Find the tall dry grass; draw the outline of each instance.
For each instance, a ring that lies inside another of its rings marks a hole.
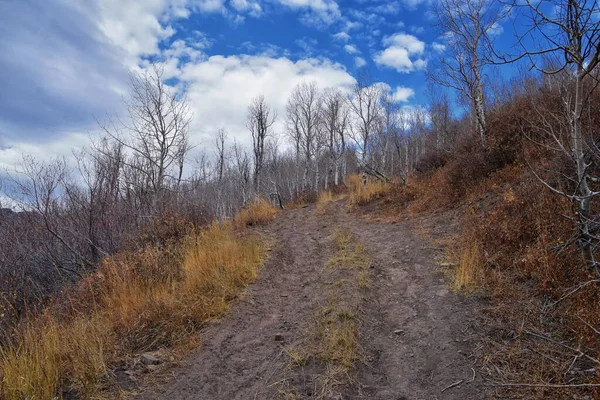
[[[23,322],[9,345],[0,350],[0,370],[2,374],[0,397],[7,400],[28,399],[53,399],[66,389],[77,392],[83,398],[95,397],[103,387],[111,384],[110,365],[126,360],[138,353],[181,344],[206,323],[222,316],[228,310],[232,300],[256,277],[266,251],[265,243],[257,236],[236,232],[230,224],[214,224],[204,231],[183,240],[179,245],[164,249],[148,248],[116,255],[105,260],[97,272],[82,281],[76,291],[47,309],[43,315]]]
[[[273,220],[280,210],[274,207],[266,200],[261,197],[254,202],[248,205],[246,208],[242,209],[234,219],[234,225],[238,228],[265,224]]]
[[[367,180],[366,184],[363,184],[362,179],[359,175],[353,175],[348,177],[346,183],[349,188],[349,204],[354,205],[363,205],[375,199],[380,198],[387,194],[391,191],[392,187],[389,183],[378,181]]]

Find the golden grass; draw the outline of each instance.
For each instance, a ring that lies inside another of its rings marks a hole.
[[[245,227],[265,224],[273,220],[280,210],[274,207],[266,200],[262,198],[259,198],[238,213],[238,214],[234,219],[234,224],[236,228],[241,228]]]
[[[454,272],[452,279],[452,288],[458,291],[473,292],[481,288],[483,284],[484,272],[484,264],[480,246],[474,239],[463,244],[460,249],[458,266]]]
[[[74,389],[86,398],[97,396],[102,386],[109,384],[108,365],[133,357],[136,353],[181,344],[208,321],[221,317],[229,308],[231,301],[255,278],[266,251],[266,245],[255,235],[238,235],[229,224],[215,224],[206,230],[186,240],[176,249],[146,249],[110,257],[101,266],[98,272],[85,279],[69,300],[68,310],[59,312],[57,308],[49,308],[43,315],[24,324],[17,333],[12,345],[0,350],[0,370],[2,374],[0,397],[5,400],[30,399],[53,399],[64,388]]]
[[[318,198],[317,197],[316,211],[319,216],[325,214],[327,204],[341,200],[348,196],[346,193],[334,194],[332,190],[328,189],[320,192]]]
[[[380,181],[375,181],[367,180],[366,184],[363,184],[362,179],[359,175],[353,175],[348,177],[346,183],[349,188],[349,205],[363,205],[375,199],[382,197],[391,191],[392,187],[389,183],[385,183]]]
[[[314,318],[306,328],[304,341],[301,345],[284,350],[290,358],[292,366],[303,366],[312,360],[318,362],[323,371],[313,375],[316,393],[316,398],[323,399],[336,395],[336,387],[346,382],[361,353],[359,338],[360,320],[359,315],[363,298],[361,291],[369,283],[368,270],[370,260],[365,248],[348,229],[339,229],[334,234],[333,243],[335,247],[334,253],[325,264],[323,284],[327,288],[325,293],[326,303],[319,308]]]

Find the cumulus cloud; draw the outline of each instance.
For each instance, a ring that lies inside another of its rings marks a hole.
[[[375,54],[374,60],[377,65],[393,68],[400,73],[407,73],[424,68],[426,66],[426,62],[422,57],[425,47],[425,43],[412,35],[400,33],[384,38],[382,42],[386,48]]]
[[[346,44],[344,47],[344,50],[349,54],[357,54],[361,52],[354,46],[355,45],[350,44]]]
[[[442,52],[446,49],[446,45],[437,42],[433,42],[431,45],[434,51],[438,52]]]
[[[351,38],[351,36],[347,33],[342,31],[333,35],[332,35],[334,39],[346,42],[350,40]]]
[[[278,0],[279,3],[292,9],[299,10],[304,10],[308,12],[302,16],[301,20],[306,24],[318,26],[323,24],[328,25],[338,20],[341,16],[339,5],[333,0]]]
[[[401,86],[397,86],[392,95],[392,98],[397,102],[407,102],[414,94],[414,90],[410,88]]]
[[[357,68],[361,68],[365,66],[367,64],[365,59],[361,57],[355,57],[354,60],[355,65]]]
[[[295,85],[304,80],[315,80],[320,87],[338,87],[349,90],[356,80],[340,65],[327,60],[308,59],[293,61],[285,57],[275,58],[264,56],[225,56],[217,55],[198,63],[189,63],[182,66],[179,77],[185,84],[188,90],[188,95],[194,114],[194,120],[190,128],[191,140],[198,143],[212,144],[212,135],[221,127],[227,129],[231,136],[247,146],[251,142],[245,124],[246,109],[252,98],[262,93],[270,105],[274,107],[280,119],[275,129],[282,133],[283,127],[282,122],[285,115],[285,104]]]

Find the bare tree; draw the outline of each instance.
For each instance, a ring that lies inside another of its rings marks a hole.
[[[486,112],[485,105],[483,81],[484,68],[488,65],[490,45],[489,40],[500,21],[506,12],[506,8],[497,2],[486,0],[441,0],[435,3],[434,10],[440,32],[448,38],[444,51],[440,55],[436,67],[429,69],[428,74],[429,79],[443,86],[455,89],[468,99],[471,106],[479,133],[482,146],[486,147],[487,135]]]
[[[322,107],[321,114],[321,121],[323,125],[323,130],[326,134],[326,142],[329,159],[329,164],[324,187],[328,188],[328,177],[332,171],[334,176],[333,181],[335,185],[339,185],[339,180],[341,165],[346,149],[346,138],[349,127],[349,112],[346,100],[342,92],[338,89],[328,88],[323,91],[321,103]]]
[[[130,77],[130,85],[131,96],[126,102],[129,117],[125,120],[116,118],[100,125],[104,132],[126,148],[133,155],[124,161],[129,168],[133,168],[144,177],[144,182],[153,192],[160,192],[166,186],[166,180],[171,180],[177,184],[181,181],[185,156],[190,148],[188,141],[188,129],[192,118],[187,99],[165,84],[163,80],[163,68],[153,64],[149,70],[142,73],[132,73]]]
[[[314,159],[316,159],[322,143],[320,139],[320,109],[321,99],[316,82],[312,81],[310,82],[301,82],[295,87],[288,101],[286,110],[287,114],[288,126],[293,130],[290,134],[296,141],[298,148],[304,157],[304,167],[302,179],[302,190],[306,190],[308,185],[308,174]],[[316,179],[318,182],[318,165],[315,161],[315,167]]]
[[[349,101],[350,106],[356,119],[356,123],[353,128],[355,139],[360,148],[361,154],[361,160],[363,164],[367,164],[369,151],[369,140],[376,128],[380,114],[380,105],[381,87],[373,83],[369,75],[364,74],[358,78]]]
[[[518,43],[524,50],[515,57],[496,54],[502,62],[513,62],[523,59],[528,59],[532,67],[540,71],[547,77],[546,84],[551,86],[560,93],[561,113],[537,107],[542,123],[536,127],[550,138],[550,144],[543,144],[548,148],[558,151],[570,159],[573,167],[573,176],[561,175],[569,189],[564,189],[539,176],[543,183],[554,192],[565,196],[576,205],[577,210],[573,219],[578,231],[576,239],[590,267],[600,274],[600,267],[595,255],[600,242],[600,221],[598,216],[592,214],[592,202],[600,197],[600,190],[594,188],[600,181],[600,151],[597,140],[597,129],[590,120],[586,121],[585,114],[591,107],[598,106],[591,99],[599,84],[598,75],[600,60],[600,7],[597,1],[557,0],[540,3],[527,0],[523,3],[515,3],[515,9],[521,11],[531,22],[531,28],[519,37]],[[531,42],[538,44],[537,48],[529,47]]]
[[[218,180],[220,183],[223,179],[224,171],[226,163],[226,153],[225,144],[227,139],[227,135],[226,130],[222,128],[218,130],[215,141],[216,148],[217,166]]]
[[[258,195],[261,188],[261,177],[264,159],[265,149],[265,141],[271,133],[271,128],[276,119],[276,114],[266,102],[264,96],[261,95],[253,99],[247,110],[247,127],[250,132],[252,137],[254,158],[254,192]]]

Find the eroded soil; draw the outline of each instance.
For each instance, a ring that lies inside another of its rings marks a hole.
[[[325,367],[317,361],[300,366],[293,364],[286,350],[303,342],[318,311],[326,301],[324,285],[326,264],[334,251],[333,235],[338,229],[349,229],[370,254],[369,286],[361,292],[359,343],[361,350],[354,369],[324,398],[347,399],[415,400],[420,399],[487,399],[472,355],[478,342],[477,317],[472,299],[450,292],[436,262],[441,252],[419,233],[414,220],[398,222],[366,222],[347,210],[344,202],[327,204],[327,213],[319,216],[314,206],[284,212],[262,232],[275,238],[275,245],[257,280],[223,320],[210,326],[202,333],[202,347],[159,379],[160,383],[147,387],[137,397],[141,399],[315,399],[323,397],[316,384]],[[424,221],[435,228],[444,229],[443,221]]]

